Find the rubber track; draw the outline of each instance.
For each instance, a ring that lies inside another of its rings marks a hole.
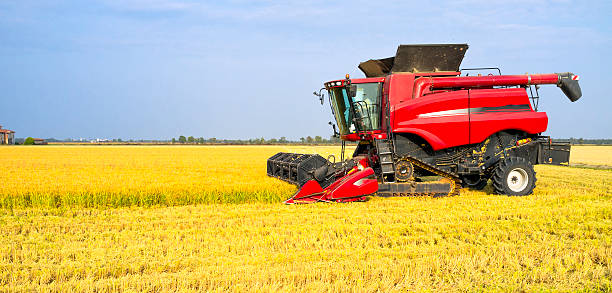
[[[401,160],[406,160],[412,163],[414,167],[418,167],[422,169],[426,170],[438,176],[449,179],[451,188],[448,194],[444,195],[439,195],[438,193],[426,194],[419,194],[417,195],[430,196],[453,196],[459,194],[459,188],[457,188],[461,182],[460,178],[454,173],[446,172],[435,167],[429,164],[412,157],[408,156],[404,156],[398,159]],[[415,170],[413,167],[413,173]]]

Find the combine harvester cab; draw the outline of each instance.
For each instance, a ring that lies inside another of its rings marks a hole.
[[[578,76],[571,73],[504,75],[496,68],[459,69],[467,48],[467,44],[442,44],[437,45],[400,45],[394,57],[366,61],[358,65],[367,78],[334,80],[324,83],[338,129],[333,131],[343,140],[342,159],[346,140],[358,143],[352,158],[338,162],[313,154],[278,153],[267,160],[267,174],[296,185],[301,189],[285,203],[338,202],[361,201],[369,195],[388,196],[441,196],[458,194],[460,187],[483,189],[491,179],[495,193],[521,196],[531,194],[536,182],[533,164],[569,164],[570,143],[552,142],[549,137],[540,135],[547,129],[548,118],[545,112],[537,112],[539,84],[557,85],[573,103],[582,96]],[[487,70],[496,69],[498,74],[468,76],[471,70]],[[315,93],[323,103],[324,95]]]

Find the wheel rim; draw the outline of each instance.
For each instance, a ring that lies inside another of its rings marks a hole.
[[[413,175],[413,168],[412,163],[406,160],[401,160],[396,163],[396,169],[395,176],[398,181],[406,181],[410,179]]]
[[[520,168],[514,168],[508,173],[507,180],[508,187],[514,192],[518,192],[522,191],[527,187],[528,181],[528,177],[527,173],[524,169]]]

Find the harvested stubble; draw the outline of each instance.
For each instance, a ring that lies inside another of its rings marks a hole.
[[[444,198],[375,198],[366,203],[284,206],[279,201],[294,192],[293,186],[265,177],[265,158],[278,151],[303,152],[334,152],[337,148],[286,147],[98,147],[1,148],[13,154],[1,157],[11,175],[2,174],[2,196],[10,209],[0,209],[0,291],[71,291],[134,290],[139,291],[194,290],[332,291],[481,290],[612,290],[612,171],[537,165],[538,185],[533,195],[526,197],[492,196],[490,186],[483,192],[463,190],[460,196]],[[144,207],[105,208],[114,205],[172,205],[199,202],[227,202],[219,204]],[[114,201],[107,197],[81,193],[79,200],[70,199],[74,190],[85,190],[94,194],[112,194],[124,201]],[[5,200],[10,197],[25,198],[18,188],[40,193],[38,200]],[[219,194],[213,197],[197,197],[214,186]],[[150,191],[173,195],[151,200]],[[138,187],[147,192],[132,194]]]
[[[243,290],[356,291],[433,289],[438,290],[464,290],[483,289],[502,290],[579,289],[610,290],[612,261],[612,212],[610,196],[588,192],[589,186],[570,192],[554,188],[548,193],[522,198],[512,198],[473,192],[450,198],[412,198],[374,199],[365,203],[288,206],[266,203],[242,204],[219,204],[175,207],[99,209],[27,209],[3,210],[0,220],[0,267],[0,290],[98,290],[129,289],[150,291],[169,290]]]

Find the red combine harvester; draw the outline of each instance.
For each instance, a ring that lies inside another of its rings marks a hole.
[[[572,73],[502,75],[498,68],[459,69],[467,48],[467,44],[442,44],[437,45],[400,45],[395,57],[367,61],[358,65],[367,78],[334,80],[324,84],[338,128],[334,127],[334,133],[342,139],[342,158],[338,163],[332,155],[327,159],[315,154],[278,153],[267,160],[267,174],[297,185],[301,189],[285,203],[340,202],[361,201],[370,195],[387,196],[412,196],[416,195],[441,196],[458,194],[460,187],[483,189],[491,178],[495,193],[520,196],[532,194],[536,180],[533,164],[565,164],[569,162],[570,143],[552,143],[549,137],[539,135],[547,129],[548,118],[545,112],[537,112],[540,84],[556,84],[573,103],[582,96],[577,76]],[[345,141],[359,142],[352,158],[344,160]],[[469,76],[470,70],[496,70],[498,74]],[[323,104],[324,96],[321,91],[315,93]]]

